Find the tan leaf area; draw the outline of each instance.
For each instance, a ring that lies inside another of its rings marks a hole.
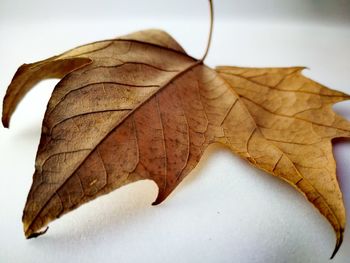
[[[337,243],[336,250],[340,246],[346,221],[342,195],[336,177],[336,165],[332,151],[332,140],[341,137],[350,137],[350,123],[335,113],[332,109],[332,104],[349,99],[349,96],[341,92],[329,89],[301,75],[302,68],[254,68],[218,67],[216,70],[239,95],[241,100],[245,105],[256,122],[257,128],[268,141],[282,152],[277,163],[274,163],[273,169],[266,169],[266,155],[268,150],[260,147],[256,144],[252,144],[252,148],[257,146],[259,153],[253,155],[253,164],[285,180],[303,193],[328,220],[332,225],[337,235]]]
[[[61,55],[39,62],[21,66],[8,89],[4,102],[3,123],[8,126],[11,115],[19,102],[35,83],[45,78],[56,77],[62,78],[55,88],[48,104],[43,123],[41,138],[36,160],[33,182],[23,214],[25,237],[34,237],[41,234],[41,230],[53,220],[87,202],[122,186],[140,180],[150,179],[156,182],[160,191],[154,204],[162,202],[197,164],[208,145],[215,142],[222,143],[257,167],[285,180],[302,192],[331,223],[337,234],[337,249],[341,242],[345,221],[345,214],[340,191],[336,179],[331,139],[350,136],[350,124],[332,111],[331,104],[349,98],[344,94],[330,90],[302,76],[299,68],[279,69],[247,69],[220,67],[216,72],[190,56],[166,33],[156,30],[140,31],[117,39],[97,42],[73,49]]]

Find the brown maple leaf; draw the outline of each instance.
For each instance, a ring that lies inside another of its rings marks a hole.
[[[150,179],[156,182],[160,191],[154,204],[162,202],[197,164],[208,145],[215,142],[221,142],[254,165],[285,180],[302,192],[331,223],[337,234],[336,252],[340,245],[345,223],[345,214],[340,192],[335,176],[335,165],[331,150],[331,139],[349,136],[350,124],[331,111],[330,104],[349,98],[344,94],[330,90],[300,75],[300,69],[256,69],[218,68],[216,72],[203,64],[204,57],[198,60],[188,56],[178,43],[164,32],[156,30],[146,30],[112,40],[101,41],[79,47],[49,59],[20,67],[7,91],[3,107],[3,125],[8,127],[10,118],[17,105],[34,84],[45,78],[56,77],[62,79],[55,88],[49,101],[43,122],[41,138],[37,154],[33,182],[24,211],[23,220],[25,235],[29,238],[43,234],[42,229],[53,220],[87,202],[122,186],[139,180]]]
[[[181,181],[195,166],[209,144],[230,137],[236,148],[246,152],[246,142],[242,141],[255,126],[254,121],[235,93],[215,71],[203,65],[202,61],[191,58],[164,32],[151,30],[140,32],[118,39],[95,43],[81,47],[44,61],[24,66],[20,68],[8,90],[4,105],[4,120],[9,120],[9,114],[17,103],[7,106],[14,101],[19,101],[20,96],[14,97],[14,91],[23,94],[30,87],[25,87],[28,79],[44,76],[35,73],[42,67],[44,71],[51,70],[50,64],[62,64],[74,61],[77,68],[70,73],[72,67],[67,67],[67,74],[56,86],[50,99],[43,122],[42,133],[36,161],[36,169],[23,217],[24,229],[27,237],[36,236],[40,230],[52,220],[86,202],[119,187],[138,180],[151,179],[157,183],[159,191],[155,204],[162,202]],[[229,128],[229,132],[223,130],[222,125]]]

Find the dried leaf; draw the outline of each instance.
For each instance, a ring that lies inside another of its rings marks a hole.
[[[257,167],[267,171],[283,179],[305,195],[310,202],[326,217],[333,227],[338,238],[334,255],[342,242],[346,220],[342,194],[336,178],[336,165],[332,151],[332,140],[336,138],[350,138],[350,123],[335,113],[332,109],[333,104],[341,101],[348,100],[350,96],[338,91],[327,88],[303,76],[301,72],[304,68],[299,67],[283,68],[255,68],[217,67],[217,71],[238,94],[254,119],[258,129],[264,137],[275,147],[284,153],[279,156],[278,163],[265,158],[267,154],[266,149],[256,144],[252,144],[250,151],[254,159],[253,164]],[[272,165],[274,169],[269,169]]]
[[[194,168],[208,144],[226,138],[244,154],[249,136],[255,126],[254,121],[233,90],[212,70],[204,66],[201,61],[190,58],[165,32],[152,31],[137,33],[121,39],[96,43],[72,50],[60,56],[45,60],[47,64],[62,61],[88,58],[90,62],[65,76],[56,87],[49,102],[43,123],[42,134],[36,161],[36,169],[25,209],[23,219],[26,237],[35,236],[52,220],[88,201],[124,185],[138,180],[149,179],[154,180],[160,188],[155,205],[164,200],[188,173]],[[11,100],[13,90],[21,90],[16,79],[21,77],[25,79],[32,77],[33,71],[21,70],[9,88],[4,106]],[[161,44],[168,43],[169,48],[148,42],[151,39]],[[29,68],[40,67],[44,62],[33,63]],[[157,35],[157,38],[152,38],[148,34]]]
[[[331,138],[349,136],[349,124],[331,111],[329,104],[348,98],[342,93],[336,94],[301,76],[296,69],[253,70],[233,68],[219,68],[218,73],[191,57],[168,35],[161,31],[152,30],[135,33],[115,40],[101,41],[73,49],[61,55],[40,62],[21,66],[8,89],[4,102],[3,123],[8,126],[11,115],[22,97],[40,79],[52,77],[64,77],[55,88],[45,113],[32,186],[27,201],[23,216],[24,229],[26,237],[34,237],[41,234],[41,230],[51,221],[87,202],[122,186],[138,180],[150,179],[155,181],[160,189],[155,204],[161,203],[195,166],[210,143],[221,142],[254,165],[287,181],[303,193],[327,218],[336,230],[339,247],[345,222],[345,215],[340,191],[335,179],[335,166],[331,151]],[[327,127],[315,127],[320,110],[334,117],[334,122],[327,121]],[[281,96],[265,90],[259,91],[254,85],[267,89],[277,84],[278,89],[286,88]],[[329,165],[312,168],[307,160],[322,160],[326,159]],[[289,114],[297,114],[286,121],[277,119]],[[308,125],[301,125],[301,117],[311,121]],[[257,106],[250,105],[249,97],[253,101],[258,96]],[[317,171],[322,171],[322,180],[315,179]],[[299,78],[287,82],[292,73]],[[305,94],[312,98],[297,97],[299,93]],[[310,130],[319,136],[310,138]],[[299,155],[307,155],[308,159],[298,159]],[[329,181],[329,186],[321,187],[324,181]],[[305,143],[314,143],[310,146],[304,146]],[[231,77],[231,71],[238,76]],[[320,96],[327,93],[332,96]],[[313,115],[307,119],[306,114]]]

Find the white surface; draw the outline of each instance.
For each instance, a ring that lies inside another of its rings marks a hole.
[[[21,217],[26,197],[30,187],[42,119],[48,99],[57,80],[40,83],[24,100],[13,117],[10,130],[0,129],[0,262],[277,262],[327,262],[334,248],[335,238],[332,229],[325,219],[299,194],[287,184],[252,167],[222,147],[212,146],[207,150],[199,165],[163,204],[154,208],[150,205],[156,196],[157,190],[155,184],[149,181],[141,182],[125,187],[85,205],[51,224],[47,234],[37,239],[25,240],[22,232]],[[253,5],[253,1],[216,1],[217,9],[213,44],[206,62],[210,65],[271,66],[305,65],[311,68],[305,74],[330,87],[350,93],[350,30],[348,1],[334,1],[335,5],[310,0],[304,1],[268,1],[264,4]],[[102,9],[103,1],[95,5],[90,1],[84,6],[80,0],[71,11],[65,12],[64,6],[69,6],[68,1],[55,1],[40,6],[40,1],[1,1],[0,5],[0,99],[4,96],[6,88],[19,65],[45,58],[81,44],[151,27],[162,28],[172,34],[191,55],[198,57],[203,53],[207,31],[207,6],[200,1],[149,1],[127,1],[131,6],[106,0],[106,10]],[[350,142],[335,145],[335,153],[338,164],[339,178],[349,217],[350,205]],[[348,262],[350,255],[350,231],[347,227],[344,243],[333,262]],[[350,103],[339,103],[335,108],[350,119]],[[181,16],[177,15],[187,2],[192,4]],[[139,7],[134,15],[130,9],[143,2],[143,6]],[[230,9],[235,15],[235,19],[230,18]],[[250,14],[249,5],[254,7]]]

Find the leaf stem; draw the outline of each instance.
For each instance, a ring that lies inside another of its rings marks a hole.
[[[203,56],[200,60],[202,62],[204,61],[208,53],[211,43],[213,28],[214,15],[213,6],[212,0],[209,0],[210,14],[210,26],[208,39],[207,44],[204,55]]]

